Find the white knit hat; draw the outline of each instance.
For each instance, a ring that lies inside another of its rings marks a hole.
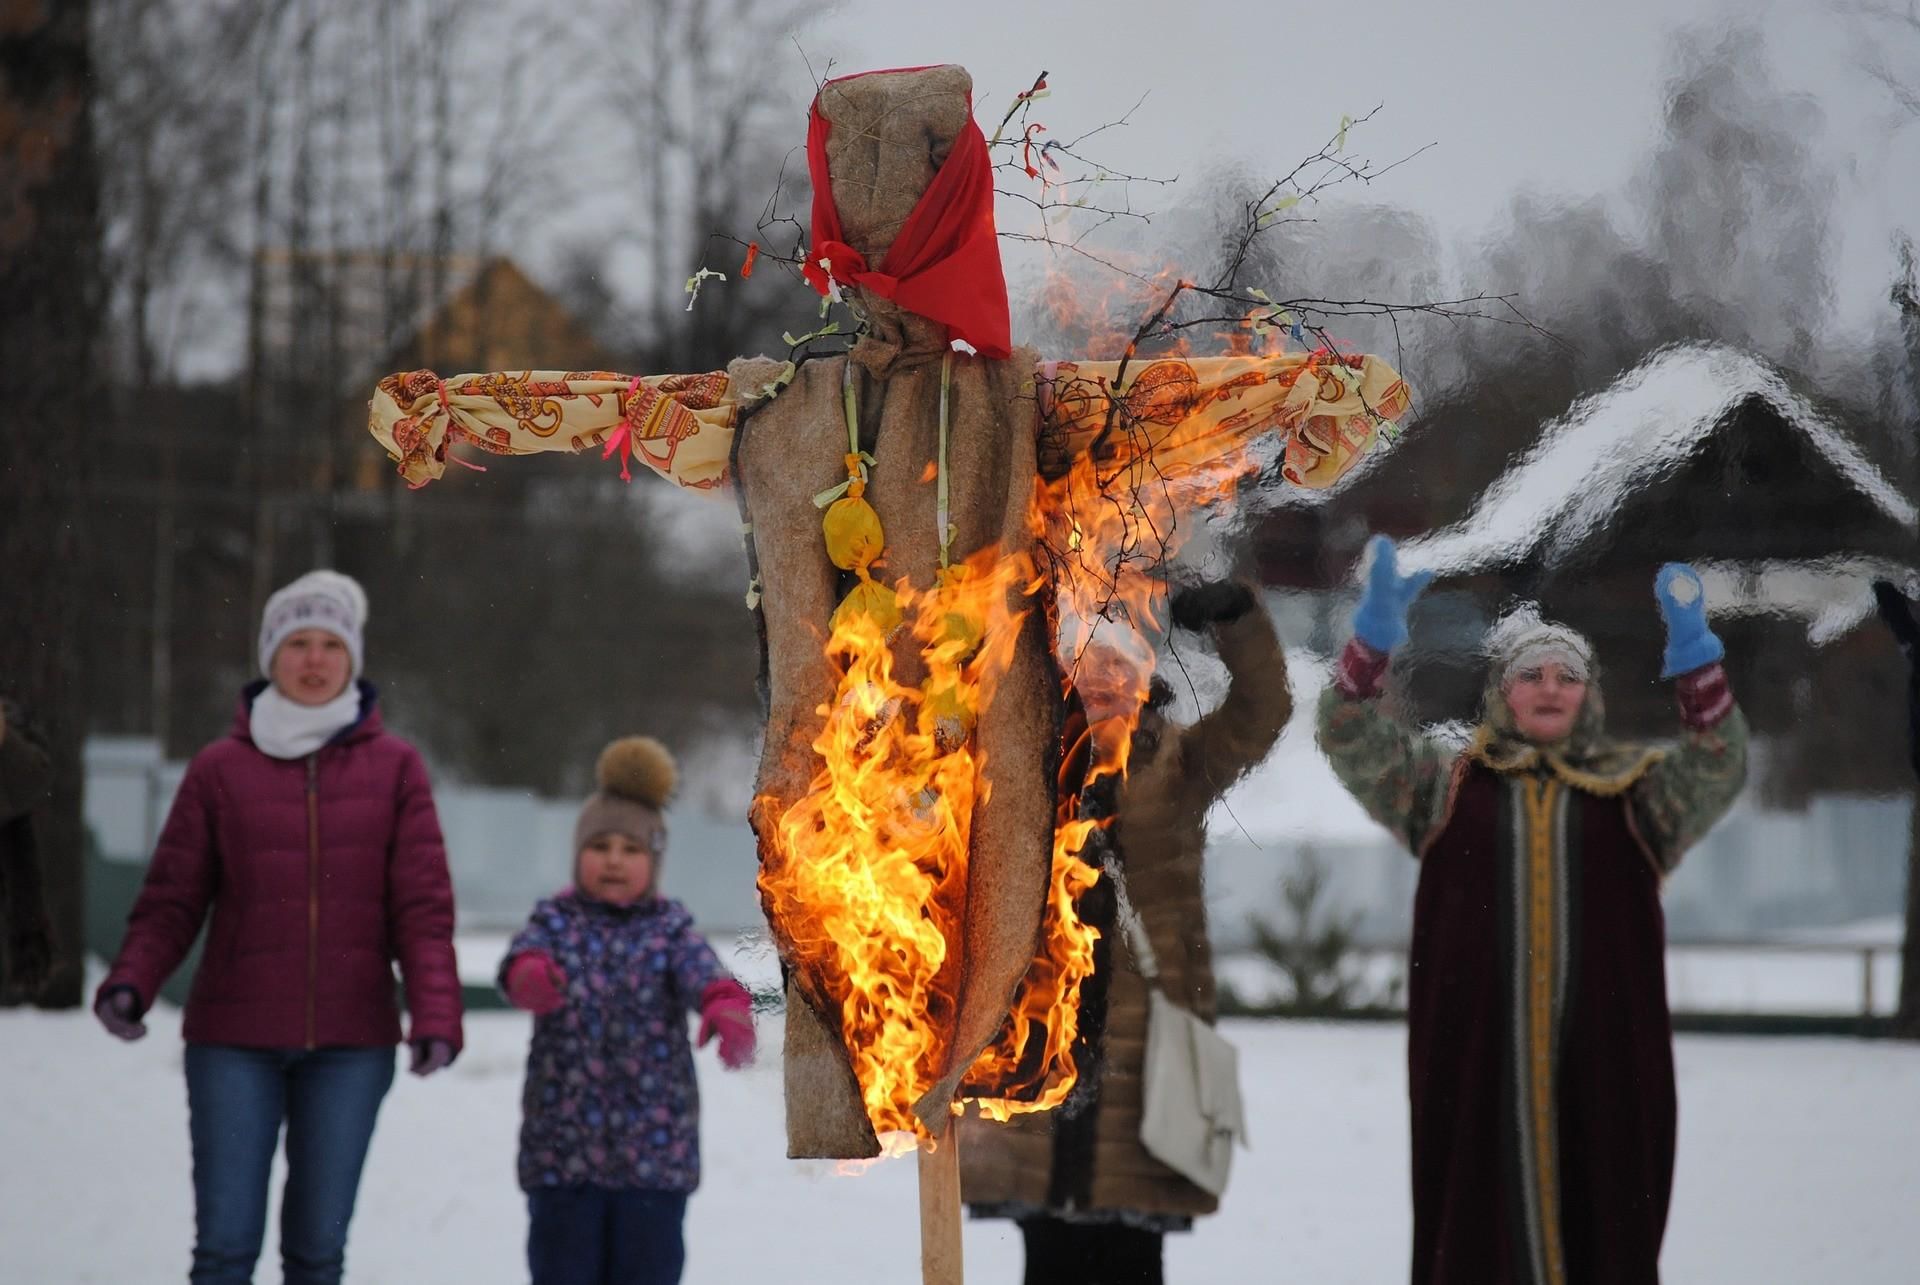
[[[321,629],[341,639],[349,651],[354,679],[361,675],[363,660],[363,633],[368,613],[368,600],[360,584],[349,576],[330,570],[314,570],[275,592],[267,602],[262,618],[258,656],[262,674],[271,677],[273,660],[278,648],[290,635],[307,628]]]

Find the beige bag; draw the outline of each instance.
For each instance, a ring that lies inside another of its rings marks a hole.
[[[1140,1139],[1147,1152],[1217,1198],[1227,1186],[1235,1142],[1247,1146],[1244,1106],[1239,1086],[1237,1049],[1200,1017],[1168,998],[1160,985],[1154,951],[1115,866],[1114,870],[1118,906],[1137,965],[1149,987]]]

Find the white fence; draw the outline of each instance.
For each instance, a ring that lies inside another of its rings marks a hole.
[[[1676,1011],[1851,1014],[1890,1012],[1896,996],[1909,800],[1828,796],[1801,812],[1768,811],[1742,803],[1688,858],[1667,889],[1670,988]],[[1399,943],[1406,938],[1418,866],[1381,831],[1332,809],[1352,801],[1305,796],[1297,808],[1263,810],[1245,800],[1289,786],[1285,753],[1236,791],[1240,807],[1214,813],[1208,863],[1209,930],[1228,974],[1250,999],[1275,995],[1272,970],[1247,954],[1252,914],[1287,927],[1279,889],[1309,851],[1330,872],[1325,910],[1357,916],[1362,940]],[[442,784],[435,792],[456,888],[461,933],[489,939],[518,927],[536,900],[568,882],[575,801],[544,799],[529,792]],[[743,818],[715,818],[688,807],[674,812],[663,882],[708,933],[751,936],[765,932],[755,889],[755,841]],[[94,738],[87,745],[86,817],[108,862],[145,864],[185,766],[163,761],[152,741],[134,738]],[[1390,946],[1374,952],[1368,976],[1390,976],[1396,952]]]

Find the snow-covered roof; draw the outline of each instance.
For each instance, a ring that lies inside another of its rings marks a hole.
[[[1538,444],[1488,489],[1470,515],[1459,523],[1403,545],[1403,566],[1460,574],[1540,554],[1552,562],[1602,531],[1631,490],[1692,457],[1748,398],[1760,397],[1811,444],[1849,483],[1892,520],[1911,529],[1920,518],[1913,504],[1807,399],[1792,389],[1777,369],[1750,354],[1723,345],[1687,344],[1665,348],[1604,390],[1577,401],[1567,413],[1547,425]]]
[[[1696,564],[1703,581],[1710,612],[1714,617],[1768,616],[1806,620],[1809,642],[1822,647],[1843,637],[1876,611],[1872,582],[1886,579],[1912,594],[1915,578],[1909,570],[1885,559],[1854,557],[1829,559],[1814,563],[1771,560],[1752,562],[1703,562]]]

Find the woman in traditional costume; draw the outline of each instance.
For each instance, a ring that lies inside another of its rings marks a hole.
[[[1682,563],[1661,567],[1654,586],[1668,636],[1662,676],[1675,680],[1684,735],[1667,749],[1626,744],[1605,737],[1598,670],[1583,636],[1526,612],[1495,630],[1482,724],[1457,753],[1393,720],[1379,701],[1391,651],[1407,639],[1406,612],[1432,573],[1399,574],[1392,542],[1377,536],[1354,632],[1319,709],[1319,740],[1345,786],[1422,861],[1409,956],[1409,1037],[1415,1285],[1643,1285],[1656,1281],[1673,1175],[1676,1109],[1670,1020],[1665,987],[1661,884],[1690,846],[1725,812],[1745,781],[1747,730],[1720,663],[1725,649],[1708,627],[1700,576]]]

